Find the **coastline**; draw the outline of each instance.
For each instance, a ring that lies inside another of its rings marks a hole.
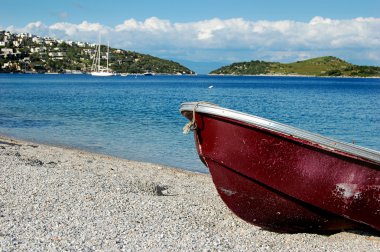
[[[349,78],[356,79],[380,79],[380,76],[350,76],[346,75],[336,76],[312,75],[290,74],[234,74],[213,74],[207,73],[209,74],[201,74],[199,75],[216,76],[224,76],[241,77],[239,76],[246,77],[293,77],[316,78],[342,78],[351,79]],[[130,76],[183,76],[197,76],[197,73],[191,74],[166,73],[156,73],[149,75],[142,73],[117,73],[111,76],[119,76],[123,77]],[[77,73],[60,73],[56,72],[36,73],[9,72],[0,72],[0,74],[21,74],[44,75],[91,75],[85,72]]]
[[[161,165],[132,161],[74,149],[51,146],[0,136],[0,247],[2,251],[87,250],[92,251],[146,251],[151,250],[164,251],[189,250],[223,251],[380,251],[380,238],[377,233],[372,233],[355,230],[342,232],[331,235],[304,234],[282,234],[266,231],[243,221],[230,212],[219,197],[208,174],[195,173]]]
[[[245,77],[294,77],[313,78],[336,78],[351,79],[349,78],[356,79],[380,79],[380,76],[347,76],[343,75],[339,76],[327,76],[311,75],[291,74],[251,74],[253,75],[248,74],[244,75],[228,74],[227,74],[207,74],[210,76],[231,76],[236,77],[240,76]]]

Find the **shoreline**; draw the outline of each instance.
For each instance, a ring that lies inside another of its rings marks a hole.
[[[292,77],[317,78],[334,78],[351,79],[349,78],[356,79],[380,79],[380,76],[366,76],[368,77],[362,76],[344,76],[346,75],[338,76],[328,76],[308,75],[288,74],[251,74],[253,75],[247,74],[242,75],[224,74],[207,74],[210,76],[230,76],[237,77],[241,76],[244,77]]]
[[[327,78],[358,79],[380,79],[380,76],[348,76],[344,75],[338,76],[326,76],[312,75],[290,74],[244,74],[240,75],[232,74],[209,74],[211,73],[199,74],[196,73],[192,74],[188,74],[166,73],[155,73],[151,75],[147,75],[143,73],[117,73],[111,76],[119,76],[123,77],[130,76],[183,76],[196,76],[200,75],[211,76],[221,76],[244,77],[289,77],[320,78]],[[75,73],[60,73],[56,72],[38,73],[33,73],[11,72],[0,72],[0,74],[4,74],[37,75],[91,75],[87,72]]]
[[[186,251],[195,250],[226,251],[380,251],[380,238],[377,233],[371,233],[358,230],[344,231],[331,235],[322,235],[302,233],[294,234],[283,234],[266,231],[243,221],[230,212],[217,194],[209,174],[197,173],[166,166],[127,160],[70,148],[47,145],[0,136],[0,247],[2,251],[88,250],[93,251],[146,251],[150,250],[169,251],[177,250]]]
[[[0,133],[0,143],[3,139],[7,139],[10,141],[22,142],[26,143],[30,143],[33,145],[39,145],[52,147],[61,149],[74,151],[84,153],[112,158],[129,161],[131,162],[142,163],[148,165],[156,166],[160,166],[164,168],[173,169],[181,171],[193,173],[198,174],[210,175],[207,167],[202,164],[202,168],[204,168],[204,171],[196,171],[194,170],[171,166],[167,164],[161,163],[157,163],[141,160],[137,160],[124,158],[116,155],[103,153],[100,151],[92,150],[89,148],[77,146],[66,145],[62,143],[54,143],[46,141],[40,141],[36,139],[28,138],[20,138],[16,136],[8,135],[4,134],[4,132]]]
[[[133,76],[195,76],[199,74],[195,73],[115,73],[111,76],[120,76],[124,77],[129,76],[135,77]],[[0,74],[6,74],[25,75],[91,75],[91,73],[89,72],[74,72],[70,73],[66,72],[65,73],[53,72],[45,72],[41,73],[35,72],[0,72]]]

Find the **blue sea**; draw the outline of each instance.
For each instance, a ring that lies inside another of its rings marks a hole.
[[[274,120],[343,141],[349,142],[380,151],[380,79],[291,77],[244,76],[240,77],[224,76],[133,76],[95,77],[88,75],[52,75],[0,74],[0,134],[21,139],[61,146],[67,146],[128,159],[161,164],[198,172],[208,172],[197,156],[192,134],[183,135],[182,128],[188,121],[179,114],[179,107],[182,102],[195,101],[208,101],[229,108]]]

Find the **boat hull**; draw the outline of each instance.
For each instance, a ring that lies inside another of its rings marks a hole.
[[[227,117],[183,109],[182,113],[191,120],[194,114],[196,127],[194,134],[199,155],[201,159],[209,169],[219,194],[228,207],[241,218],[249,222],[267,229],[279,232],[329,232],[352,228],[365,226],[380,230],[380,181],[379,164],[372,160],[328,148],[307,140],[294,136],[260,127],[256,125]]]
[[[206,160],[215,185],[218,192],[225,204],[238,216],[244,220],[258,226],[271,231],[292,233],[299,232],[311,232],[320,233],[333,232],[337,230],[348,229],[359,227],[358,224],[317,208],[277,191],[249,178],[237,173],[226,167],[210,160]]]
[[[92,77],[93,76],[102,77],[106,77],[113,76],[113,73],[107,72],[91,72]]]

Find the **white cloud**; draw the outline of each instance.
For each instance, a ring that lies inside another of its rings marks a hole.
[[[37,33],[37,34],[41,32],[41,31],[45,31],[49,28],[47,26],[40,21],[36,21],[38,22],[32,22],[28,24],[23,28],[20,28],[20,29],[13,26],[7,28],[6,30],[18,32],[24,32]]]
[[[326,53],[342,57],[347,60],[352,59],[352,55],[359,55],[376,64],[380,64],[380,18],[365,18],[361,17],[347,20],[339,20],[320,17],[313,17],[309,22],[299,22],[290,20],[274,21],[263,20],[259,21],[254,21],[238,18],[222,20],[217,18],[195,22],[175,23],[154,17],[141,21],[129,19],[114,27],[108,27],[99,23],[90,23],[86,21],[79,24],[64,22],[56,23],[48,26],[40,22],[31,23],[22,28],[8,27],[7,30],[18,32],[29,32],[39,35],[54,35],[61,39],[95,42],[99,32],[103,34],[103,40],[109,40],[112,46],[151,54],[160,57],[180,58],[190,60],[203,60],[209,56],[209,61],[224,59],[248,60],[260,58],[266,60],[282,60],[303,59],[308,56],[320,56]]]
[[[111,30],[110,29],[98,23],[90,23],[86,21],[81,22],[83,23],[78,24],[78,25],[65,22],[56,23],[48,27],[49,30],[53,32],[60,32],[65,35],[71,37],[77,37],[84,33],[88,35],[91,34],[103,33],[107,33]]]
[[[160,32],[165,33],[169,32],[172,30],[172,26],[170,22],[167,20],[162,20],[156,17],[151,17],[142,22],[137,21],[134,19],[125,20],[124,23],[116,26],[115,29],[116,32],[131,31],[152,32],[152,33],[156,32]]]

